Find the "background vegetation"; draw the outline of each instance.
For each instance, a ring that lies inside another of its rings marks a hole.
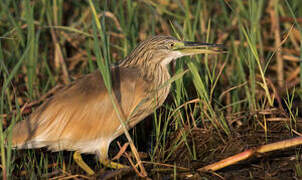
[[[184,76],[173,83],[172,90],[163,107],[158,110],[137,127],[130,131],[144,161],[171,165],[175,167],[186,167],[192,170],[242,151],[247,148],[300,135],[302,122],[301,118],[302,78],[301,47],[302,0],[283,1],[273,0],[217,0],[213,1],[167,0],[144,0],[134,1],[128,0],[94,1],[98,16],[103,25],[104,30],[96,48],[93,14],[87,1],[56,0],[25,1],[3,0],[0,3],[0,110],[1,170],[2,176],[19,177],[71,178],[79,176],[85,179],[85,173],[73,162],[71,153],[67,152],[52,153],[45,150],[13,150],[4,144],[5,137],[10,137],[10,130],[14,123],[24,118],[56,90],[73,80],[83,75],[97,70],[99,62],[104,59],[112,63],[122,59],[141,41],[152,35],[162,34],[171,35],[183,40],[191,40],[224,44],[227,48],[228,53],[216,56],[204,56],[188,57],[171,64],[170,68],[172,75],[190,69]],[[193,177],[224,178],[236,177],[251,178],[280,178],[291,177],[302,178],[300,148],[276,152],[258,160],[244,162],[239,166],[221,171],[216,174],[199,174]],[[150,165],[148,169],[149,175],[154,178],[167,177],[184,177],[184,174],[166,166]],[[94,157],[88,155],[84,158],[101,177],[112,170],[102,170]],[[115,140],[110,149],[110,157],[118,152]],[[123,137],[117,141],[126,142]]]

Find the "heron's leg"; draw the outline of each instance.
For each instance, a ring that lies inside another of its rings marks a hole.
[[[97,153],[100,163],[107,167],[114,169],[117,169],[128,168],[130,167],[116,162],[114,162],[108,159],[108,153],[109,145],[110,143],[107,144],[102,146],[101,146],[100,150]]]
[[[74,161],[88,174],[90,175],[94,175],[95,173],[83,160],[80,153],[77,151],[75,153],[74,151],[73,157]]]
[[[116,162],[114,162],[108,159],[99,159],[100,163],[101,163],[105,166],[113,169],[117,169],[128,168],[130,167]]]

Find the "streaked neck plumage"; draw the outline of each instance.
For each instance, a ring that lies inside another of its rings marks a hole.
[[[164,63],[155,63],[154,64],[155,60],[151,59],[155,57],[151,55],[153,54],[148,54],[148,52],[147,52],[140,56],[133,56],[132,53],[123,60],[120,62],[119,67],[129,68],[133,67],[139,69],[139,74],[144,80],[150,84],[150,90],[155,90],[157,89],[166,82],[170,79],[170,75],[167,66],[173,59],[172,58],[166,59],[161,60],[161,62],[166,62]],[[167,85],[166,90],[170,91],[170,85]]]

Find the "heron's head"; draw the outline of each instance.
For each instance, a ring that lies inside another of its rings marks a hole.
[[[165,65],[169,64],[173,60],[185,56],[200,54],[216,54],[221,52],[222,45],[217,44],[213,44],[197,42],[183,41],[177,40],[176,38],[169,36],[164,36],[160,35],[158,36],[154,36],[148,39],[143,41],[131,52],[127,58],[127,61],[131,61],[129,63],[134,65],[149,64],[158,64]]]

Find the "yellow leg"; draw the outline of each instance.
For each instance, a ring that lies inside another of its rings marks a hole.
[[[80,153],[76,151],[75,153],[74,151],[73,157],[75,161],[86,173],[90,175],[94,175],[95,173],[83,160]]]
[[[114,169],[117,169],[128,168],[130,167],[119,163],[114,162],[108,159],[108,152],[110,141],[105,141],[107,142],[104,142],[97,153],[99,160],[100,163],[107,167]]]
[[[113,169],[117,169],[128,168],[130,167],[119,163],[117,163],[107,159],[99,159],[100,163],[101,163],[105,166]]]

